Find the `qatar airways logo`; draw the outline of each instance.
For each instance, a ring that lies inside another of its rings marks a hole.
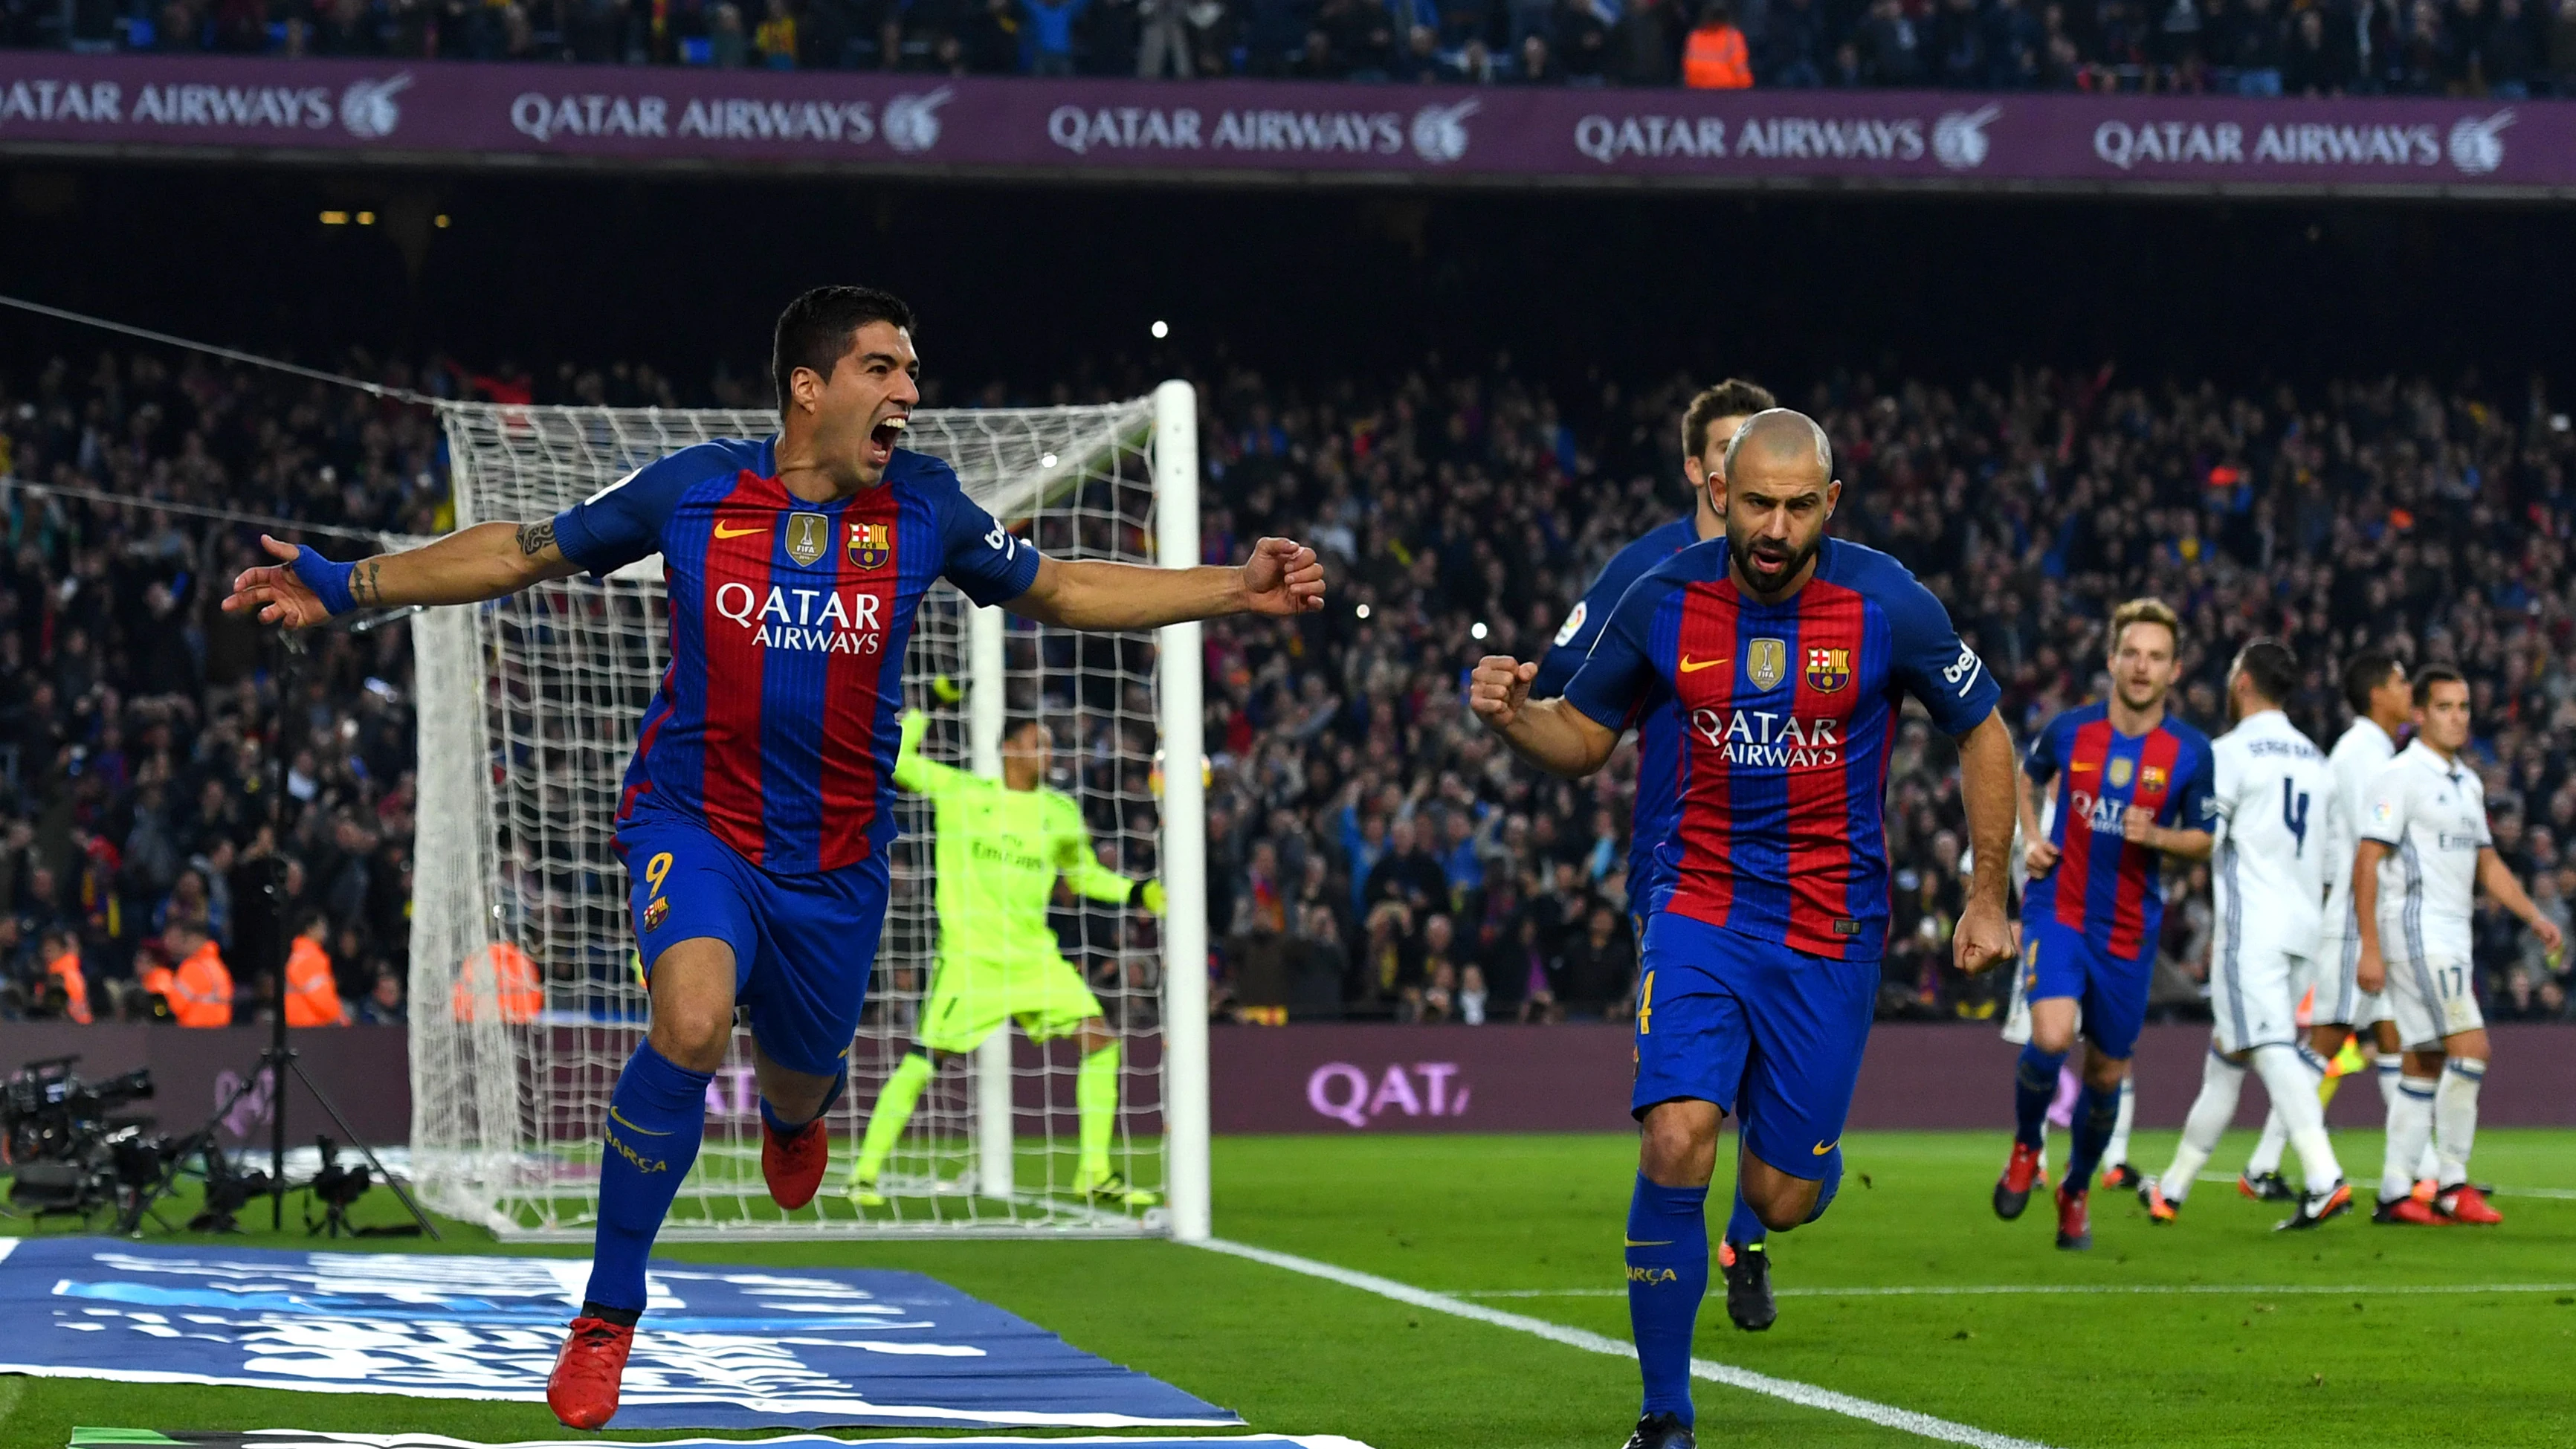
[[[2070,801],[2074,812],[2093,833],[2117,836],[2124,835],[2124,807],[2118,802],[2079,789],[2070,792]]]
[[[719,586],[715,595],[717,610],[725,618],[756,633],[756,642],[765,647],[810,652],[874,655],[882,651],[881,597],[864,591],[769,587],[765,597],[751,585],[730,581]]]
[[[1691,730],[1723,754],[1730,765],[1782,769],[1800,769],[1841,765],[1842,721],[1833,718],[1803,720],[1791,713],[1754,710],[1727,711],[1701,707],[1690,714]]]

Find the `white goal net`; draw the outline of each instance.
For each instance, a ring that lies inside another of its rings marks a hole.
[[[709,1089],[705,1143],[663,1236],[1003,1233],[1207,1235],[1203,826],[1200,772],[1159,763],[1201,758],[1198,626],[1141,634],[1077,634],[978,609],[944,581],[921,604],[903,675],[905,704],[931,714],[925,754],[994,775],[1006,711],[1044,718],[1058,743],[1050,785],[1076,799],[1110,868],[1165,880],[1170,909],[1161,921],[1059,892],[1054,917],[1065,954],[1090,985],[1124,1047],[1111,1158],[1130,1186],[1162,1197],[1150,1206],[1092,1200],[1077,1192],[1076,1043],[1033,1043],[1008,1026],[972,1057],[943,1060],[864,1209],[842,1194],[843,1178],[879,1089],[909,1046],[938,952],[929,810],[901,793],[888,922],[878,943],[868,1005],[850,1055],[851,1087],[831,1115],[833,1171],[813,1206],[781,1214],[759,1176],[760,1119],[746,1031]],[[613,813],[640,719],[669,659],[662,563],[658,555],[602,581],[579,576],[480,607],[429,610],[416,620],[420,787],[412,946],[412,1164],[429,1204],[511,1235],[587,1237],[595,1221],[599,1131],[618,1072],[645,1030],[646,1002],[627,911],[628,875],[613,850]],[[1103,406],[916,412],[906,446],[951,462],[977,502],[1052,557],[1193,564],[1197,553],[1195,400],[1187,384],[1169,383],[1147,398]],[[459,524],[544,519],[663,454],[712,437],[762,437],[776,430],[768,413],[453,405],[443,408]]]

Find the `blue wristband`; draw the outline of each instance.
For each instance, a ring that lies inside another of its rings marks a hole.
[[[287,567],[303,584],[313,591],[329,614],[336,616],[355,608],[355,602],[349,583],[355,564],[333,562],[309,546],[299,546],[298,555]]]

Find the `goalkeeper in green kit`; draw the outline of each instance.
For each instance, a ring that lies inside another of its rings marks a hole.
[[[877,1178],[941,1058],[971,1053],[1015,1017],[1032,1042],[1074,1036],[1082,1053],[1076,1084],[1080,1153],[1076,1193],[1103,1205],[1142,1207],[1158,1201],[1152,1194],[1131,1189],[1111,1164],[1109,1151],[1117,1110],[1121,1049],[1094,995],[1061,951],[1047,914],[1058,877],[1090,900],[1126,903],[1160,915],[1165,898],[1159,881],[1131,881],[1098,862],[1077,803],[1042,783],[1054,750],[1052,734],[1041,720],[1027,719],[1010,724],[1002,743],[1002,777],[996,781],[928,759],[918,750],[928,717],[913,710],[904,716],[893,783],[933,802],[937,909],[942,929],[937,962],[913,1046],[878,1095],[852,1175],[848,1196],[861,1208],[885,1205]]]

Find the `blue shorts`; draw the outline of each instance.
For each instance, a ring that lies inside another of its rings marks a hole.
[[[2131,962],[2097,949],[2080,931],[2047,917],[2034,922],[2025,920],[2023,996],[2027,1003],[2052,998],[2074,998],[2080,1003],[2082,1032],[2102,1056],[2127,1061],[2133,1054],[2144,1020],[2153,966],[2152,953]]]
[[[630,914],[645,972],[669,946],[694,938],[722,939],[734,951],[736,1000],[747,1007],[753,1038],[773,1061],[792,1070],[829,1078],[843,1071],[862,1008],[889,899],[887,854],[876,850],[860,863],[826,874],[778,875],[750,863],[696,821],[657,815],[632,819],[618,832],[616,845],[630,872]]]
[[[1788,1175],[1812,1181],[1824,1177],[1824,1158],[1842,1135],[1872,1019],[1881,968],[1877,960],[1836,962],[1668,912],[1650,918],[1642,954],[1632,1115],[1674,1098],[1706,1100],[1739,1118],[1746,1146],[1757,1159]]]

